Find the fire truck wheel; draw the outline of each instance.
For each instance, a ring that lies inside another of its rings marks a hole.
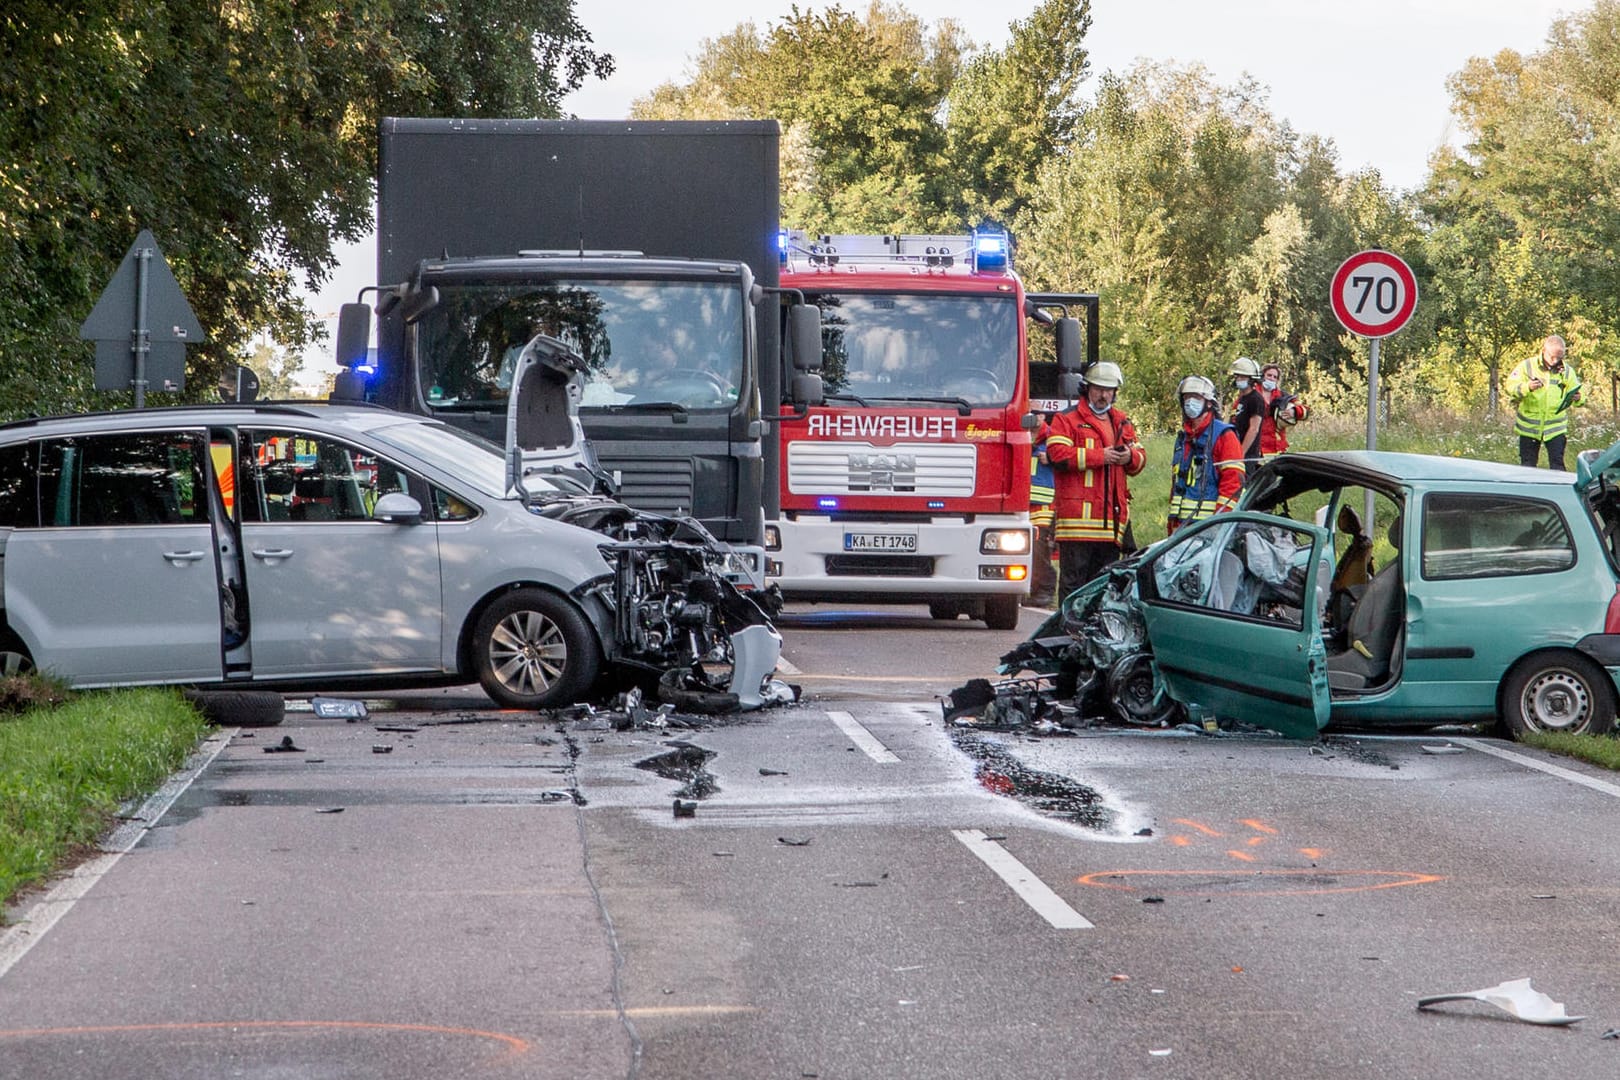
[[[988,597],[985,601],[984,621],[991,630],[1013,630],[1017,628],[1020,608],[1019,597],[1014,595]]]

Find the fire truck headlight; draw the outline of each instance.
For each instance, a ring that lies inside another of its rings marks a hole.
[[[1029,553],[1031,549],[1031,541],[1029,529],[998,529],[984,531],[981,537],[980,554],[1020,555]]]
[[[781,549],[781,540],[779,527],[775,525],[766,525],[764,533],[764,546],[767,551],[777,551]]]

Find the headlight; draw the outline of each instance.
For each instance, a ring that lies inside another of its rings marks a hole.
[[[985,530],[981,538],[980,553],[988,555],[1018,555],[1030,553],[1031,548],[1030,533],[1028,529]]]
[[[767,551],[777,551],[781,549],[781,541],[779,527],[775,525],[766,525],[764,533],[764,545]]]

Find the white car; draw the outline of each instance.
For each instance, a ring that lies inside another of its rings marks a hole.
[[[524,457],[432,420],[361,406],[259,404],[178,407],[29,420],[0,426],[0,590],[7,665],[31,664],[77,687],[154,684],[267,689],[478,682],[501,705],[535,709],[569,704],[605,689],[608,676],[637,675],[669,685],[703,688],[704,664],[738,665],[729,683],[745,701],[772,672],[781,643],[762,608],[727,580],[734,554],[691,519],[644,514],[591,491],[571,468],[528,469]]]

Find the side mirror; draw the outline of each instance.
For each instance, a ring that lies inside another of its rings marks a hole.
[[[1084,384],[1083,377],[1077,372],[1065,372],[1059,375],[1059,396],[1066,400],[1075,400],[1082,396]]]
[[[1056,320],[1054,329],[1058,368],[1065,373],[1079,373],[1084,367],[1084,354],[1079,320],[1071,317],[1064,317]],[[1069,394],[1065,391],[1065,396],[1074,396]]]
[[[374,520],[393,524],[414,525],[422,523],[424,517],[422,505],[413,497],[402,492],[391,492],[380,497],[372,511],[371,516]]]
[[[1021,417],[1020,426],[1022,430],[1029,431],[1037,431],[1042,421],[1041,414],[1036,412],[1030,412],[1025,414]]]
[[[824,404],[824,385],[821,375],[813,373],[794,374],[790,387],[790,398],[796,408],[800,410]]]
[[[820,310],[817,306],[809,304],[796,304],[789,307],[789,340],[794,371],[807,372],[819,370],[822,365],[822,342]]]
[[[438,305],[440,301],[439,291],[434,285],[426,288],[415,290],[407,295],[402,302],[400,308],[402,318],[407,324],[414,323],[430,310]]]
[[[346,303],[340,308],[335,357],[338,366],[351,369],[365,362],[369,347],[371,327],[371,307],[364,303]]]

